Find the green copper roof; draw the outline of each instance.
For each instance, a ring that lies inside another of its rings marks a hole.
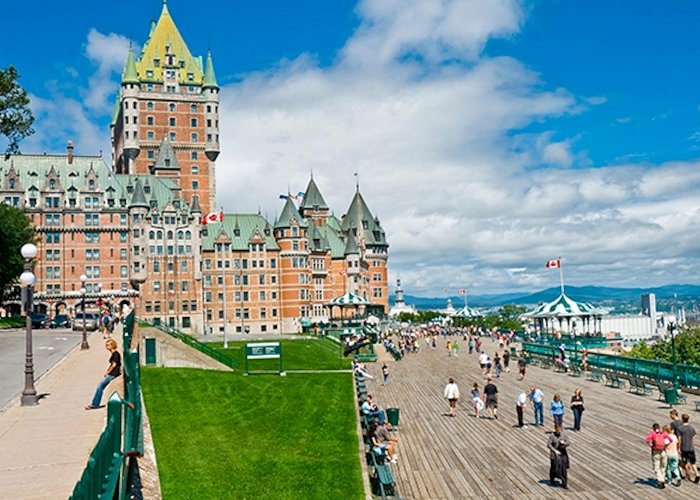
[[[362,234],[366,245],[387,245],[385,234],[379,223],[378,219],[373,217],[362,196],[358,190],[355,194],[346,215],[343,218],[341,227],[344,232],[348,232],[355,229],[358,235]]]
[[[203,88],[219,88],[217,83],[212,60],[211,51],[208,51],[206,62],[203,84]]]
[[[165,135],[160,145],[154,166],[155,170],[180,170],[180,165],[171,143],[167,135]]]
[[[141,183],[141,179],[136,179],[134,186],[132,199],[129,207],[150,207],[146,200],[144,190]]]
[[[292,220],[295,220],[300,227],[307,227],[308,223],[304,218],[302,218],[291,199],[292,198],[288,198],[281,214],[274,226],[275,229],[280,228],[286,228],[291,227]]]
[[[314,209],[314,206],[321,210],[328,210],[328,207],[315,182],[312,176],[307,187],[302,201],[300,205],[300,209]]]
[[[261,215],[255,214],[225,214],[223,223],[211,223],[206,226],[207,230],[202,239],[202,246],[203,250],[214,250],[214,243],[223,230],[226,239],[230,240],[234,251],[245,251],[249,250],[249,243],[258,236],[263,239],[268,250],[280,250],[267,221]]]
[[[359,248],[355,237],[352,233],[348,233],[347,241],[344,252],[345,255],[352,255],[359,254]]]
[[[133,83],[139,84],[138,74],[135,63],[133,51],[130,46],[126,61],[124,71],[122,78],[122,84]]]

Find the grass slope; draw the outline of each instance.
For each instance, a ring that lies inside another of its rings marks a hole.
[[[319,374],[291,374],[286,377],[271,375],[255,375],[244,377],[239,374],[189,369],[142,368],[143,390],[154,439],[164,499],[352,499],[364,498],[358,451],[351,374],[347,373]]]

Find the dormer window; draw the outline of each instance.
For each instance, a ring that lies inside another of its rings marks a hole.
[[[234,236],[240,236],[240,230],[237,226],[235,229],[234,227]]]
[[[149,69],[147,70],[146,71],[146,77],[150,79],[152,79],[154,75],[153,70]]]
[[[144,193],[146,194],[150,194],[151,190],[151,189],[150,185],[145,185],[144,188]]]
[[[187,76],[188,81],[190,81],[190,82],[194,80],[194,74],[192,73],[188,73]]]
[[[54,189],[56,189],[56,181],[55,179],[51,179],[49,182],[49,188],[53,190]]]
[[[150,201],[150,205],[151,209],[156,209],[157,207],[157,200],[153,199],[151,200]]]
[[[166,158],[165,160],[164,158],[164,164],[166,167],[170,167],[170,159]]]
[[[156,68],[160,67],[160,60],[159,58],[155,58],[154,61],[154,65]]]
[[[14,179],[10,179],[8,183],[9,187],[10,190],[15,189],[15,179],[13,178]]]
[[[88,187],[90,190],[94,190],[95,188],[95,181],[92,179],[91,178],[88,182]]]

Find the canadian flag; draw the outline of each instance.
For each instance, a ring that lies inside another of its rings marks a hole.
[[[458,289],[458,294],[461,295],[465,295],[466,293],[466,289],[460,289],[459,291]]]
[[[546,268],[560,268],[561,266],[561,259],[554,259],[552,260],[548,260],[545,265]]]
[[[220,210],[222,211],[209,213],[202,217],[202,225],[205,225],[209,223],[222,223],[223,221],[223,217],[224,215],[222,210]]]

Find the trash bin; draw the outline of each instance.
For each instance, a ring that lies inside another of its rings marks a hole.
[[[388,408],[386,411],[387,416],[387,420],[393,427],[397,427],[399,424],[399,418],[400,412],[399,408]]]
[[[672,387],[667,387],[669,388],[664,388],[664,396],[667,403],[671,406],[676,405],[677,403],[677,394],[676,389]]]

